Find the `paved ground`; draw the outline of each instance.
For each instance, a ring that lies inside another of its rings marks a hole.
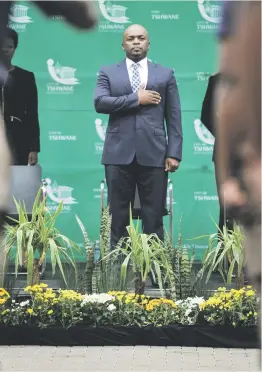
[[[3,346],[0,349],[1,371],[46,371],[50,372],[55,371],[88,371],[99,372],[105,371],[112,372],[141,371],[145,372],[186,371],[260,371],[258,350],[251,349],[247,350],[241,349],[182,348],[178,347],[118,347],[49,347],[17,346],[13,347]]]

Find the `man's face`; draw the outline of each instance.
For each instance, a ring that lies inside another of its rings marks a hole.
[[[237,28],[234,33],[222,43],[220,59],[221,78],[217,95],[217,105],[219,114],[217,126],[219,175],[220,191],[221,197],[227,208],[234,210],[237,218],[243,226],[246,239],[245,252],[250,276],[258,282],[261,269],[261,149],[261,132],[260,128],[261,118],[260,108],[261,102],[261,51],[260,10],[251,4],[250,8],[243,8],[237,21]]]
[[[6,62],[10,63],[12,59],[15,52],[15,47],[14,42],[12,38],[5,38],[3,41],[1,48],[2,53],[2,57],[4,60],[4,62]]]
[[[123,49],[126,53],[126,56],[132,60],[140,60],[146,57],[149,47],[149,40],[147,32],[143,27],[138,25],[134,25],[134,26],[129,27],[126,31],[124,35],[123,42],[122,47],[123,45]]]

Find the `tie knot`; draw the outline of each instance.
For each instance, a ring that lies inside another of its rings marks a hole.
[[[138,70],[139,66],[139,64],[137,63],[133,63],[133,68],[134,70]]]

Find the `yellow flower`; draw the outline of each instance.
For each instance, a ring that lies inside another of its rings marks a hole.
[[[79,293],[76,292],[72,290],[59,290],[59,299],[60,301],[65,299],[68,300],[76,301],[80,301],[85,297]]]
[[[40,283],[39,285],[37,284],[32,286],[28,286],[23,290],[26,292],[30,292],[28,293],[32,294],[40,292],[44,292],[44,289],[48,287],[48,285],[44,283]]]
[[[53,314],[53,310],[51,310],[53,309],[49,310],[47,314],[49,315]]]
[[[1,305],[5,304],[6,300],[7,299],[0,299],[0,305]]]
[[[256,295],[254,294],[256,293],[252,290],[248,290],[246,293],[246,296],[249,297]]]
[[[10,296],[8,292],[3,288],[0,288],[0,297],[8,297],[9,299]]]
[[[31,308],[30,307],[27,311],[30,315],[33,314],[33,309]]]
[[[231,324],[234,326],[236,326],[236,323],[234,322]]]
[[[159,306],[163,305],[167,305],[173,308],[175,308],[177,306],[174,301],[163,298],[159,298],[161,299],[154,299],[148,302],[148,304],[146,306],[146,310],[149,311],[150,311]]]
[[[254,312],[254,316],[256,317],[257,316],[257,312]]]

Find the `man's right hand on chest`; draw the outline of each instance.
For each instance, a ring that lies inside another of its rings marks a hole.
[[[138,92],[138,100],[140,105],[145,105],[156,104],[156,105],[160,103],[161,101],[161,97],[159,93],[154,91],[139,89]]]

